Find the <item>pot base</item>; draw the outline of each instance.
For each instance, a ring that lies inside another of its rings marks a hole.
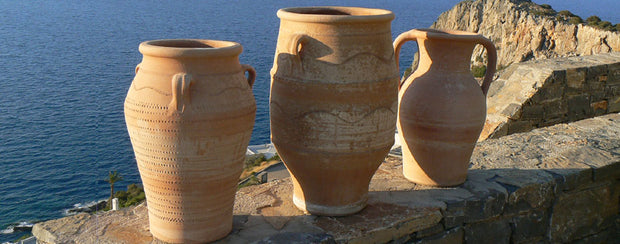
[[[409,175],[404,170],[403,175],[404,177],[411,182],[420,185],[438,187],[452,187],[461,185],[465,183],[466,179],[466,178],[461,180],[453,181],[442,181],[440,182],[431,180],[426,177],[427,179],[421,179],[418,177],[413,176]]]
[[[301,210],[305,212],[309,213],[313,215],[330,216],[344,216],[353,214],[358,212],[365,208],[367,201],[367,195],[361,200],[352,204],[340,206],[329,206],[310,203],[297,197],[294,193],[293,195],[293,202],[296,207]]]

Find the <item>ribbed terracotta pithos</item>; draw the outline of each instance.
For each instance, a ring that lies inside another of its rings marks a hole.
[[[255,71],[251,66],[240,64],[238,57],[242,51],[242,46],[235,42],[208,40],[177,39],[148,41],[140,44],[139,50],[143,55],[143,59],[136,69],[136,74],[125,100],[125,118],[146,195],[149,217],[150,231],[156,239],[172,243],[202,243],[217,240],[227,235],[232,230],[232,213],[234,197],[254,122],[256,107],[251,87],[255,77]],[[245,72],[249,72],[249,78],[245,78]]]
[[[491,41],[479,34],[459,31],[444,31],[428,29],[416,29],[404,33],[397,37],[394,43],[397,60],[401,45],[410,40],[417,40],[420,56],[420,61],[416,71],[405,80],[399,92],[399,106],[398,129],[402,147],[404,176],[411,181],[419,184],[439,186],[454,186],[465,182],[470,159],[477,140],[484,125],[486,116],[486,94],[495,72],[496,58],[496,49]],[[481,43],[487,50],[488,58],[487,70],[482,85],[478,84],[470,70],[470,61],[474,46]]]
[[[394,142],[397,100],[398,73],[394,58],[391,33],[392,11],[352,7],[301,7],[280,9],[277,14],[281,21],[272,75],[270,101],[271,129],[271,139],[279,154],[292,176],[294,186],[293,201],[297,207],[312,214],[336,216],[352,214],[365,208],[370,179],[387,154]]]

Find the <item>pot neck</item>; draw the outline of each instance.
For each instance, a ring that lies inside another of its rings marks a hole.
[[[139,50],[143,54],[143,58],[141,66],[145,69],[155,72],[161,72],[165,70],[173,72],[223,73],[235,72],[239,70],[240,66],[238,57],[242,51],[241,45],[234,42],[212,40],[190,39],[168,39],[166,40],[157,40],[144,42],[140,44]]]
[[[470,62],[473,51],[476,44],[474,41],[441,39],[419,39],[418,44],[420,55],[419,69],[428,70],[438,69],[449,72],[470,72]]]

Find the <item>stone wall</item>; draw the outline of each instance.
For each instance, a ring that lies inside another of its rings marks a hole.
[[[357,214],[345,217],[323,217],[308,215],[295,208],[291,200],[292,188],[290,178],[239,189],[235,200],[233,232],[218,243],[332,243],[337,242],[360,243],[538,243],[559,242],[592,243],[617,242],[620,238],[619,200],[620,196],[620,114],[612,114],[567,124],[561,124],[479,142],[473,154],[467,181],[459,187],[441,188],[416,185],[402,177],[402,165],[400,157],[388,157],[371,180],[368,206]],[[82,214],[36,224],[32,230],[40,243],[151,243],[145,204],[139,206],[92,215]]]
[[[487,102],[488,111],[486,125],[479,139],[496,138],[509,134],[528,131],[535,128],[584,119],[604,114],[620,112],[620,51],[603,54],[584,56],[530,61],[511,65],[491,84]]]

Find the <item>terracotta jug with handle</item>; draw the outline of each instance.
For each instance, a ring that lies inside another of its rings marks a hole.
[[[490,40],[478,34],[460,31],[445,31],[429,29],[414,29],[398,36],[394,43],[395,54],[397,61],[402,44],[408,41],[417,41],[421,60],[417,68],[400,86],[399,95],[399,108],[397,125],[402,146],[404,177],[415,183],[437,186],[452,186],[462,184],[466,179],[471,155],[486,119],[486,94],[492,81],[496,63],[496,49]],[[473,49],[479,43],[486,48],[489,57],[485,76],[481,86],[470,72],[470,62]]]

